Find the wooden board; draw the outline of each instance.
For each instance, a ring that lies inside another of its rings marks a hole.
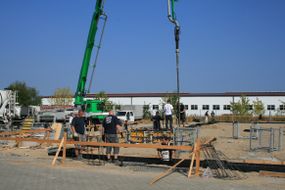
[[[0,132],[0,136],[16,135],[20,134],[33,133],[39,133],[48,131],[50,129],[38,129],[34,130],[29,130],[19,131],[5,132]]]
[[[276,177],[280,177],[285,178],[285,172],[277,172],[263,171],[261,170],[259,173],[260,176],[265,176]]]
[[[52,162],[52,166],[54,166],[56,161],[58,157],[62,147],[64,143],[64,138],[62,139],[57,151],[55,156],[54,157],[53,161]]]
[[[54,140],[58,140],[60,136],[62,129],[62,124],[60,123],[53,123],[51,127],[54,131],[55,130],[54,136]]]
[[[174,165],[172,166],[164,172],[155,178],[150,182],[151,186],[153,184],[162,178],[167,175],[173,170],[181,163],[186,159],[183,159],[181,160]]]
[[[95,142],[88,142],[70,141],[66,141],[66,144],[76,144],[89,146],[106,147],[108,146],[126,148],[146,148],[161,149],[180,150],[185,150],[192,151],[192,146],[171,146],[155,144],[135,144],[117,143],[113,143]],[[22,138],[4,137],[0,137],[0,140],[6,140],[23,141],[28,141],[42,143],[59,143],[62,141],[58,140],[48,140],[32,138]]]

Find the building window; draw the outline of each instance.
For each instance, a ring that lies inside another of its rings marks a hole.
[[[220,110],[220,105],[213,105],[213,110]]]
[[[267,105],[267,110],[275,110],[275,105]]]
[[[184,105],[185,110],[188,110],[188,105]]]
[[[153,105],[152,108],[153,106],[153,110],[159,110],[159,105]]]
[[[209,110],[209,105],[203,105],[202,108],[204,110]]]
[[[191,110],[198,110],[198,105],[191,105]]]
[[[253,110],[253,105],[249,105],[248,109],[251,110]]]
[[[280,105],[279,108],[281,110],[285,110],[285,105]]]
[[[231,110],[231,105],[224,105],[223,108],[223,110]]]

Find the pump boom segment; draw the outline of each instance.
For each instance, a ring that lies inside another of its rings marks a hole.
[[[75,101],[74,103],[76,107],[81,106],[81,107],[85,105],[84,96],[85,98],[85,88],[88,74],[88,70],[90,65],[91,54],[94,46],[95,36],[97,31],[99,19],[103,12],[103,0],[97,0],[95,8],[95,11],[93,15],[92,20],[90,27],[86,46],[83,60],[82,64],[76,92],[75,97]]]

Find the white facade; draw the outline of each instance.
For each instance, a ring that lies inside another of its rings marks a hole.
[[[256,93],[252,92],[247,94],[245,93],[212,93],[190,94],[184,93],[181,97],[181,102],[189,108],[185,111],[187,115],[192,115],[203,116],[207,110],[210,114],[213,110],[216,115],[231,114],[231,112],[228,107],[232,101],[236,102],[240,100],[241,95],[245,95],[250,101],[250,104],[252,104],[254,100],[258,99],[262,101],[265,107],[265,115],[285,115],[285,108],[282,102],[285,102],[285,92],[266,92],[264,93],[260,92]],[[150,93],[136,94],[106,94],[109,96],[109,100],[118,105],[149,105],[151,111],[158,106],[161,110],[164,103],[163,97],[166,97],[167,93],[156,93],[158,94]],[[48,97],[42,99],[42,105],[51,105]],[[91,98],[92,94],[88,96]]]

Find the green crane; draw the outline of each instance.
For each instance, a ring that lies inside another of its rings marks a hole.
[[[98,113],[103,112],[103,109],[101,105],[101,101],[99,100],[86,100],[84,99],[86,92],[86,82],[88,74],[88,70],[90,65],[90,61],[92,52],[94,46],[95,38],[98,26],[99,20],[102,15],[106,15],[103,12],[103,0],[97,0],[96,3],[90,27],[86,46],[82,64],[79,79],[77,85],[77,89],[75,95],[75,103],[74,101],[75,106],[85,110],[86,112],[91,113]]]
[[[92,19],[90,27],[86,46],[82,64],[79,79],[77,85],[77,89],[75,95],[75,103],[74,101],[75,106],[85,110],[88,113],[93,113],[91,115],[100,120],[101,120],[105,117],[101,113],[104,111],[102,103],[100,100],[93,99],[91,100],[85,100],[86,88],[86,84],[92,51],[94,46],[96,33],[97,31],[99,20],[101,16],[105,16],[105,22],[107,18],[103,11],[104,0],[96,0],[95,10]],[[180,27],[176,18],[174,7],[175,0],[168,0],[168,17],[171,22],[175,24],[175,31],[176,51],[177,85],[177,93],[179,98],[179,41]],[[93,68],[93,72],[95,68],[98,55],[99,48],[101,47],[99,43],[97,54]],[[102,40],[102,36],[100,37],[100,44]],[[104,31],[105,24],[104,22],[103,31]],[[92,72],[91,81],[93,77],[93,74]],[[177,121],[180,122],[180,119]],[[90,90],[90,86],[88,90]],[[179,106],[179,99],[178,104]]]

